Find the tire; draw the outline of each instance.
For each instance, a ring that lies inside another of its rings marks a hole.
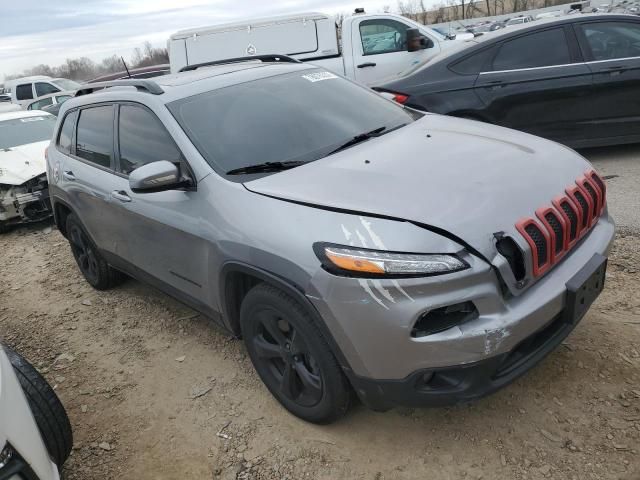
[[[87,282],[94,288],[98,290],[107,290],[122,283],[126,277],[120,272],[112,268],[102,257],[75,214],[68,214],[66,221],[66,231],[73,255],[80,270]]]
[[[251,360],[258,374],[273,396],[291,413],[306,421],[319,424],[327,424],[336,421],[348,411],[352,395],[350,386],[328,344],[311,315],[297,302],[284,292],[269,284],[261,283],[249,291],[243,300],[240,311],[240,321],[243,338]]]
[[[54,463],[60,468],[69,456],[73,445],[73,440],[71,426],[65,410],[56,394],[47,382],[27,360],[17,353],[7,348],[3,347],[13,367],[25,395],[47,450]]]
[[[11,227],[5,222],[0,222],[0,234],[4,234],[10,231]]]

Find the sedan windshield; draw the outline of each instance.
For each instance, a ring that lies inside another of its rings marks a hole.
[[[270,77],[211,91],[176,101],[167,106],[201,154],[216,171],[222,174],[251,166],[273,162],[294,162],[300,164],[316,160],[326,156],[356,137],[381,127],[390,130],[413,121],[417,116],[365,88],[324,70],[314,69]]]
[[[56,121],[55,117],[48,115],[26,117],[8,120],[0,121],[0,150],[12,148],[18,146],[44,141],[51,139]]]

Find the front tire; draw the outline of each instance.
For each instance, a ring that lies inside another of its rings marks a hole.
[[[13,367],[27,400],[47,450],[54,463],[60,468],[69,456],[73,445],[73,440],[70,422],[63,406],[53,389],[32,365],[19,354],[7,348],[3,347]]]
[[[326,424],[336,421],[346,413],[350,405],[351,391],[348,382],[322,333],[308,312],[286,293],[266,283],[261,283],[248,292],[241,305],[240,320],[243,338],[252,362],[259,376],[276,399],[290,412],[302,419],[313,423]]]
[[[122,273],[112,268],[103,258],[85,231],[81,223],[75,214],[69,214],[66,221],[66,231],[73,255],[80,270],[87,282],[94,288],[98,290],[105,290],[113,287],[121,283],[125,278]]]

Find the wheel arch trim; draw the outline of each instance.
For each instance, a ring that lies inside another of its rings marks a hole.
[[[238,273],[252,276],[263,282],[268,283],[282,290],[291,296],[312,316],[331,348],[347,377],[351,378],[352,370],[350,364],[317,309],[307,297],[303,288],[289,280],[267,270],[252,265],[237,261],[229,261],[223,265],[220,273],[219,292],[221,311],[226,327],[236,336],[240,337],[239,319],[234,318],[235,314],[229,279],[231,274]]]

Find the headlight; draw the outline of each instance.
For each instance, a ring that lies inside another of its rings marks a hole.
[[[428,276],[455,272],[469,268],[468,264],[456,255],[452,254],[423,254],[388,252],[368,249],[325,244],[317,244],[313,247],[324,267],[331,272],[346,275],[375,277],[380,276],[398,277],[407,276]]]

